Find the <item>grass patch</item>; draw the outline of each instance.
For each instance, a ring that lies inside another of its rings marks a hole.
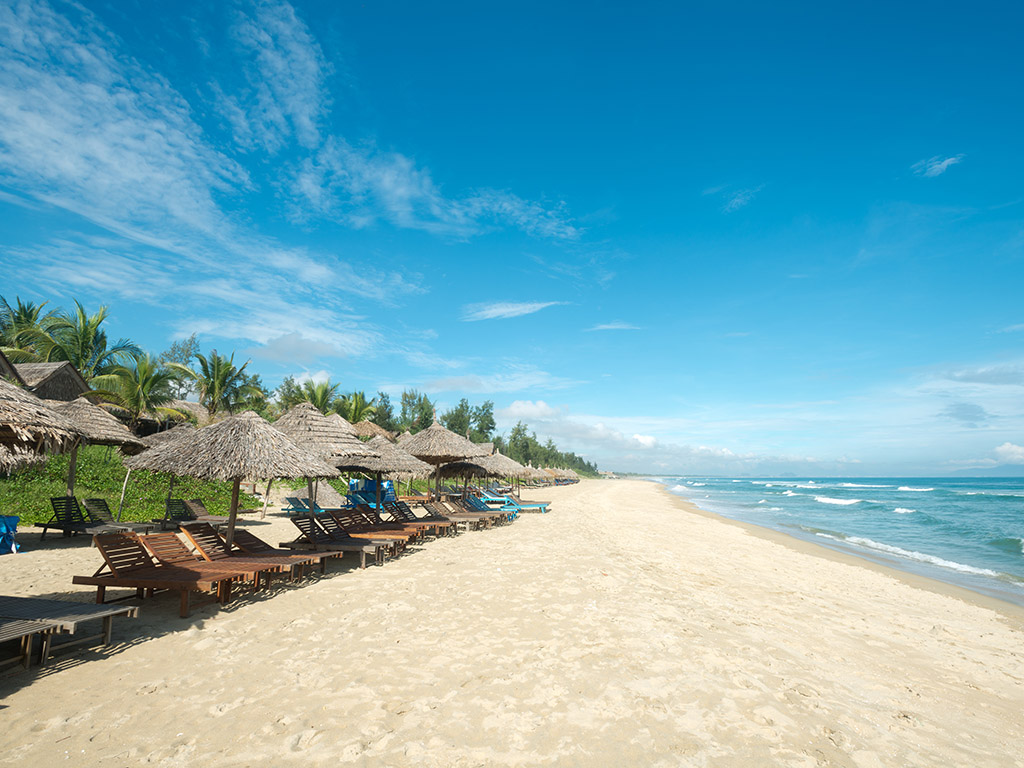
[[[8,476],[0,476],[0,514],[20,516],[22,526],[45,521],[51,517],[50,497],[65,496],[69,454],[50,456],[45,464],[30,467]],[[121,455],[116,449],[100,446],[82,446],[78,452],[75,493],[79,499],[98,497],[106,499],[115,517],[126,472]],[[163,516],[171,475],[135,469],[128,482],[122,519],[130,521],[146,521]],[[231,484],[226,482],[210,482],[175,476],[174,497],[187,499],[200,498],[212,514],[228,514],[231,498]],[[242,508],[259,506],[263,503],[254,496],[240,493],[239,504]]]

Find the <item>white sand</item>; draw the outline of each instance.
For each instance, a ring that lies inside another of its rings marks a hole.
[[[524,516],[511,526],[434,542],[384,567],[342,571],[299,587],[284,585],[257,599],[244,594],[226,609],[207,604],[180,620],[173,596],[144,601],[140,619],[115,626],[115,647],[81,653],[44,671],[0,676],[0,764],[92,766],[406,765],[1024,766],[1024,625],[1018,612],[915,587],[883,570],[847,563],[840,557],[760,536],[687,507],[650,482],[590,481],[535,493],[555,501],[552,514]],[[100,558],[94,549],[57,539],[53,547],[0,558],[0,591],[12,594],[66,594],[72,573],[94,571]],[[291,531],[281,519],[252,529],[276,542]]]

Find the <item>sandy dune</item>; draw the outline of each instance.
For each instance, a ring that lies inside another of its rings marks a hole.
[[[225,609],[206,604],[179,620],[173,596],[143,602],[141,619],[116,626],[114,648],[80,653],[43,671],[0,676],[1,764],[90,766],[155,765],[385,765],[1024,766],[1024,625],[1019,614],[913,586],[886,573],[750,533],[743,528],[691,510],[651,482],[588,481],[533,494],[554,501],[552,514],[524,516],[512,526],[435,542],[381,568],[345,569],[299,587],[286,584],[256,598],[244,595]],[[87,544],[57,540],[54,546],[0,559],[2,591],[15,594],[69,594],[71,574],[95,570],[99,557]],[[252,527],[275,542],[292,534],[284,520]]]

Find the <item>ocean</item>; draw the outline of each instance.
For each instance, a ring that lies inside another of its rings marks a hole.
[[[694,502],[697,506],[721,516],[781,531],[796,537],[912,573],[926,576],[1024,606],[1024,478],[989,478],[935,479],[907,478],[774,479],[667,477],[659,479],[669,490]]]

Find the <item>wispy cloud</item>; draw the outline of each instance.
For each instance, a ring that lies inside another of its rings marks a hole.
[[[926,160],[919,161],[911,167],[914,173],[917,175],[929,178],[939,176],[946,172],[950,167],[961,162],[964,157],[963,153],[958,155],[946,157],[936,156]]]
[[[1006,464],[1024,464],[1024,446],[1006,442],[995,449],[994,453],[999,461]]]
[[[549,307],[563,304],[567,302],[555,301],[547,302],[511,302],[481,303],[466,305],[463,309],[462,321],[473,321],[511,318],[535,313]]]
[[[277,152],[294,137],[303,147],[312,148],[320,144],[320,127],[329,105],[325,84],[330,68],[317,42],[291,5],[285,2],[259,2],[252,7],[251,13],[239,12],[232,33],[247,57],[242,66],[248,86],[237,98],[225,97],[228,116],[240,143],[247,146],[260,145],[270,152]]]
[[[432,391],[483,394],[496,394],[500,393],[549,391],[565,389],[575,386],[578,382],[556,376],[532,366],[526,365],[508,365],[505,370],[496,373],[476,374],[448,377],[433,380],[426,383],[426,388]]]
[[[600,324],[584,330],[588,332],[615,330],[642,330],[641,327],[631,324],[623,322],[610,322],[612,323]]]
[[[722,209],[724,213],[732,213],[748,205],[764,187],[763,183],[757,187],[742,189],[727,194],[728,198]]]
[[[1020,332],[1024,331],[1024,323],[1020,324],[1016,324],[1008,326],[1003,328],[998,331],[1000,333],[1013,333]]]
[[[563,201],[549,206],[524,199],[508,191],[483,189],[459,198],[445,196],[428,170],[419,166],[410,158],[398,152],[383,152],[368,146],[354,147],[341,136],[330,136],[314,155],[303,160],[291,174],[288,184],[293,218],[308,219],[311,212],[361,229],[382,220],[399,227],[464,239],[493,228],[510,227],[534,237],[565,241],[578,240],[583,231],[571,221]]]
[[[950,419],[970,428],[977,428],[991,419],[992,415],[983,407],[975,403],[963,402],[956,402],[948,405],[940,412],[940,416]]]

